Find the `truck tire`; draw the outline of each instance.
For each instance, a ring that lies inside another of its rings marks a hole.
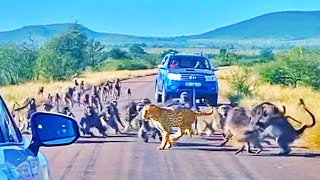
[[[157,103],[161,102],[161,98],[162,98],[160,94],[159,93],[158,88],[158,84],[156,84],[155,91],[155,99]]]
[[[164,87],[163,85],[161,99],[162,103],[167,103],[165,102],[169,99],[169,95],[170,94],[166,93],[166,91]]]

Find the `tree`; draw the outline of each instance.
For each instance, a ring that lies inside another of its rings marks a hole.
[[[90,38],[88,41],[88,45],[87,50],[89,61],[89,65],[92,66],[96,65],[101,61],[105,59],[103,59],[104,57],[102,53],[101,53],[105,46],[103,45],[98,41],[93,38]]]
[[[262,49],[260,52],[260,61],[261,63],[269,61],[274,60],[274,55],[271,49]]]
[[[129,49],[130,53],[132,53],[134,55],[142,55],[146,54],[146,53],[143,48],[139,45],[137,44],[133,44]]]
[[[161,58],[165,57],[167,54],[172,53],[180,53],[178,51],[173,49],[168,49],[170,50],[166,50],[164,51],[160,54]]]
[[[113,59],[124,59],[126,57],[127,53],[125,50],[121,50],[120,48],[114,48],[110,50],[108,54],[110,58],[111,57]]]
[[[68,79],[73,76],[78,74],[82,71],[89,65],[91,65],[91,60],[88,56],[88,38],[84,32],[80,29],[78,25],[74,25],[64,33],[48,42],[42,49],[37,60],[37,70],[41,78],[52,80],[64,80]]]

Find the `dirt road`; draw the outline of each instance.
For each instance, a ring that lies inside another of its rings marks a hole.
[[[288,157],[280,157],[275,155],[279,150],[273,146],[267,148],[259,155],[249,155],[245,153],[235,156],[234,153],[236,148],[228,146],[222,147],[217,146],[221,141],[220,136],[206,137],[197,136],[192,138],[184,135],[171,150],[157,150],[156,147],[159,143],[159,140],[150,139],[150,143],[143,144],[135,135],[125,136],[127,135],[117,135],[110,134],[108,138],[81,138],[75,143],[71,145],[63,147],[55,147],[41,148],[41,151],[47,156],[52,174],[55,179],[80,180],[80,179],[111,180],[151,180],[163,180],[168,179],[172,180],[213,179],[233,179],[240,180],[257,179],[261,180],[280,179],[288,179],[292,180],[299,179],[320,179],[320,154],[310,153],[302,147],[293,149],[292,155]],[[154,100],[154,76],[128,80],[123,82],[123,87],[130,86],[133,94],[133,98],[140,98],[144,96],[148,97]],[[121,99],[119,105],[124,105],[126,99]],[[78,119],[81,114],[78,109],[75,113]]]

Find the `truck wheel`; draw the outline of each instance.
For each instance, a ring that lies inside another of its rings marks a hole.
[[[165,89],[163,86],[161,99],[162,103],[165,103],[169,98],[168,94],[167,94]]]
[[[158,85],[156,85],[155,90],[155,99],[157,103],[161,102],[161,95],[159,93],[158,89]]]

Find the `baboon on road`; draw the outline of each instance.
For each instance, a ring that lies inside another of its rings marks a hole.
[[[260,136],[262,141],[265,137],[271,137],[275,139],[280,149],[279,155],[287,155],[291,152],[291,148],[288,146],[292,143],[297,139],[304,133],[306,129],[315,126],[316,123],[315,118],[311,111],[307,108],[302,98],[299,101],[299,105],[301,105],[306,112],[310,115],[312,121],[310,125],[303,124],[300,128],[296,130],[289,122],[287,117],[281,114],[277,115],[272,115],[265,117],[259,115],[261,114],[252,114],[252,118],[256,118],[257,115],[257,125],[264,129]]]
[[[225,123],[225,128],[224,130],[225,134],[225,138],[224,142],[219,145],[222,146],[226,144],[231,138],[233,138],[238,142],[243,144],[241,148],[237,150],[235,154],[237,154],[241,152],[243,152],[244,148],[247,147],[247,152],[249,153],[253,153],[250,148],[250,144],[252,144],[259,149],[255,153],[258,154],[263,150],[263,148],[261,144],[259,136],[259,132],[256,126],[250,124],[250,119],[247,112],[245,108],[238,106],[233,108],[228,112],[228,114]]]
[[[216,130],[222,130],[222,136],[225,137],[224,132],[225,121],[227,117],[228,112],[234,107],[236,107],[232,104],[219,104],[215,109],[212,120],[203,120],[203,122],[205,123],[205,127],[200,134],[201,136],[203,132],[207,134],[207,136],[213,135]]]
[[[36,112],[37,112],[37,107],[41,106],[42,105],[37,106],[34,98],[27,98],[25,102],[24,102],[22,106],[16,109],[13,109],[15,119],[18,120],[19,124],[19,127],[20,131],[21,131],[26,128],[28,131],[30,128],[30,124],[29,122],[32,114]]]
[[[131,89],[128,87],[126,90],[126,95],[125,93],[126,98],[131,98],[132,93],[131,95]]]
[[[121,83],[119,78],[117,78],[114,83],[113,95],[116,100],[118,100],[120,98],[121,90]]]
[[[115,134],[119,134],[118,133],[122,134],[122,133],[119,129],[117,122],[118,121],[121,125],[122,123],[120,119],[118,119],[118,117],[116,107],[113,103],[108,102],[105,107],[105,111],[106,115],[107,123],[111,128],[115,130]]]
[[[80,129],[84,135],[89,134],[87,135],[91,135],[91,137],[96,136],[90,130],[90,129],[95,127],[96,128],[100,131],[98,132],[104,136],[102,137],[106,137],[106,127],[103,126],[100,119],[99,115],[95,112],[94,108],[90,106],[87,106],[85,110],[84,114],[80,121]]]

